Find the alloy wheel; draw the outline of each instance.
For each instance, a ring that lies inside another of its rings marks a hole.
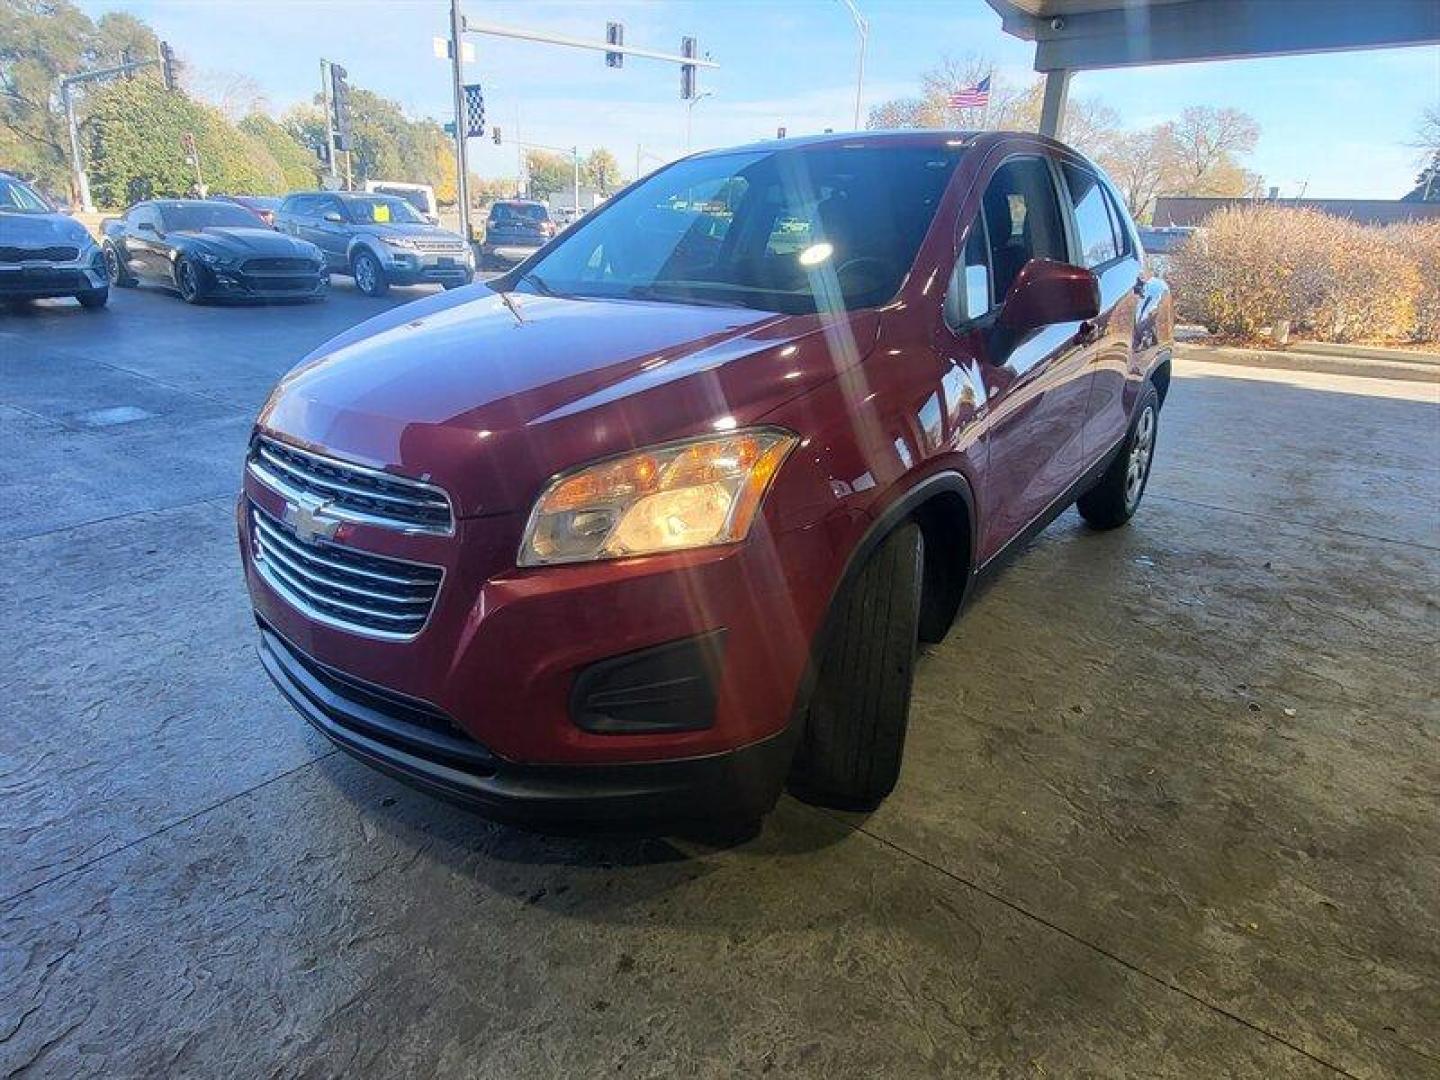
[[[362,256],[356,263],[355,272],[356,283],[361,292],[369,295],[374,292],[376,285],[376,275],[374,263],[369,257]]]
[[[1142,495],[1153,454],[1155,442],[1156,417],[1153,405],[1147,404],[1139,417],[1131,443],[1125,477],[1124,497],[1127,510],[1133,510]]]

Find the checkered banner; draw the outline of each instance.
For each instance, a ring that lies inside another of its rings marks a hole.
[[[485,114],[482,87],[477,84],[464,86],[466,107],[465,112],[465,134],[467,138],[483,136],[484,130]]]

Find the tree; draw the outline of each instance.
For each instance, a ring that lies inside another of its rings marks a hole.
[[[99,204],[118,208],[142,198],[186,195],[196,180],[193,166],[186,161],[182,141],[186,134],[194,135],[204,181],[210,190],[263,194],[279,193],[287,188],[282,170],[260,139],[233,129],[215,109],[200,104],[181,93],[168,91],[155,79],[138,79],[107,84],[93,94],[89,144],[93,195]]]
[[[583,160],[581,167],[581,177],[582,183],[603,195],[608,196],[621,185],[622,181],[619,163],[609,150],[602,148],[596,148]]]
[[[1235,109],[1219,109],[1208,106],[1192,106],[1184,109],[1179,119],[1169,126],[1176,153],[1176,182],[1179,194],[1200,195],[1224,195],[1241,194],[1246,181],[1235,159],[1254,150],[1259,138],[1259,126],[1251,116]]]
[[[526,171],[528,178],[528,189],[530,197],[543,201],[556,193],[573,186],[573,162],[564,156],[543,151],[528,151],[525,156]]]
[[[259,142],[273,159],[281,173],[284,189],[289,190],[301,190],[314,187],[317,178],[318,160],[312,152],[292,135],[290,131],[269,116],[257,112],[245,117],[238,125],[239,131]]]

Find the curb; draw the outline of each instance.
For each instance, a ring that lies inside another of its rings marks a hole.
[[[1425,383],[1440,383],[1440,363],[1433,361],[1402,361],[1387,359],[1374,359],[1357,352],[1332,355],[1292,351],[1276,352],[1250,348],[1204,345],[1176,342],[1174,355],[1187,360],[1236,366]]]
[[[1316,355],[1349,357],[1398,362],[1440,365],[1440,354],[1374,346],[1346,345],[1320,342],[1298,341],[1293,344],[1297,351]]]

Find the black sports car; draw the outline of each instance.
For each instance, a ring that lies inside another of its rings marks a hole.
[[[137,202],[121,218],[109,220],[102,226],[105,263],[112,283],[127,288],[145,280],[174,288],[185,301],[193,304],[208,298],[264,299],[302,299],[323,297],[330,283],[321,251],[311,243],[264,228],[251,212],[235,204],[213,201],[175,199]]]

